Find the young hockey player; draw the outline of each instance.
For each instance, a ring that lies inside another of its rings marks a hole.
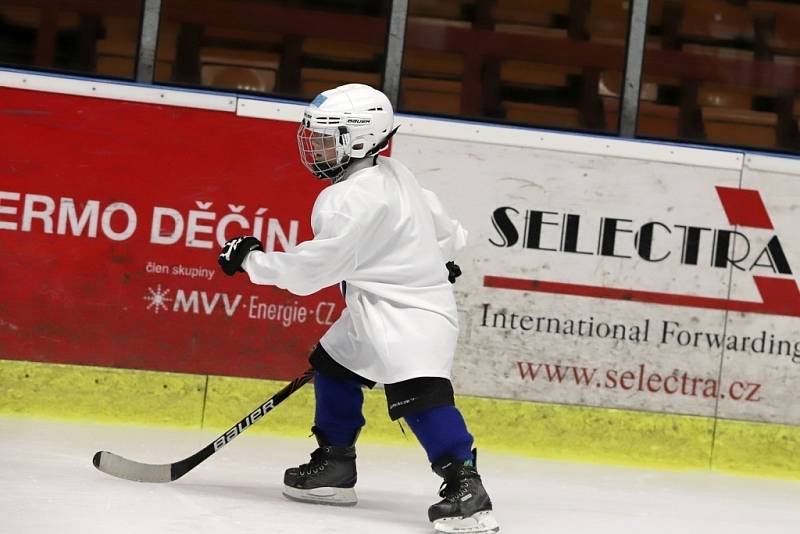
[[[253,283],[273,285],[303,296],[339,283],[347,305],[340,317],[323,336],[309,359],[315,370],[314,386],[316,405],[313,431],[319,446],[311,455],[310,462],[285,471],[284,494],[294,500],[351,506],[357,502],[354,487],[357,479],[355,443],[365,420],[362,414],[363,388],[384,383],[390,419],[403,418],[422,444],[434,471],[445,480],[439,493],[442,500],[429,507],[429,518],[438,533],[483,533],[499,531],[490,500],[478,475],[473,439],[455,403],[450,374],[458,333],[457,309],[451,285],[461,273],[452,260],[466,240],[466,231],[446,214],[435,194],[419,186],[413,174],[397,160],[378,156],[394,133],[392,105],[384,94],[363,84],[349,84],[319,94],[305,110],[297,135],[301,161],[314,176],[332,183],[318,195],[311,216],[314,238],[287,252],[264,252],[260,241],[253,236],[230,239],[218,258],[226,275],[245,271]]]

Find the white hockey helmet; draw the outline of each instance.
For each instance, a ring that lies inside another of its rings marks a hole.
[[[375,155],[386,148],[393,127],[393,110],[390,102],[384,93],[363,84],[347,84],[323,92],[316,97],[305,110],[297,135],[298,145],[301,161],[308,170],[321,179],[335,179],[341,176],[351,160]]]

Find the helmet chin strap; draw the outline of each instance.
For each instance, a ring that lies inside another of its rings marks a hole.
[[[377,161],[378,153],[384,148],[388,145],[389,141],[395,134],[399,128],[399,124],[380,142],[371,149],[366,153],[365,157],[373,156],[373,165],[375,165]]]

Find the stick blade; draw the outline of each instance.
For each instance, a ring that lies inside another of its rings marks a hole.
[[[98,451],[93,458],[93,464],[100,471],[112,476],[132,481],[152,483],[162,483],[173,481],[171,464],[150,464],[133,461],[112,453],[105,451]]]

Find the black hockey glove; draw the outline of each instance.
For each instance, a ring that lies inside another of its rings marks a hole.
[[[254,250],[263,251],[263,247],[260,241],[256,238],[252,236],[240,236],[229,240],[225,243],[219,256],[218,261],[223,271],[226,275],[231,276],[238,272],[244,272],[241,266],[248,254]]]
[[[460,267],[453,261],[445,263],[448,270],[448,281],[452,284],[456,283],[456,279],[462,274]]]

